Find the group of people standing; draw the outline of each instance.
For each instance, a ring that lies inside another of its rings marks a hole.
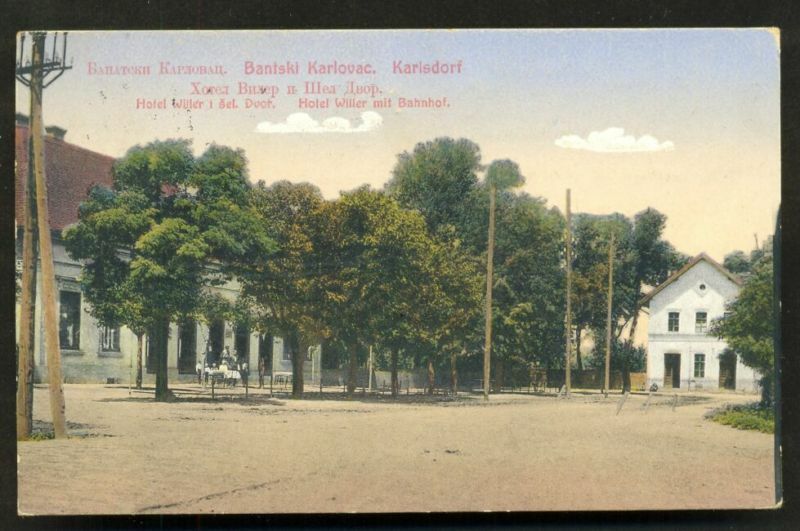
[[[226,381],[231,380],[234,386],[237,380],[241,379],[243,384],[246,386],[248,381],[249,369],[247,361],[243,356],[239,356],[236,352],[232,355],[228,346],[225,346],[221,354],[214,355],[210,343],[206,346],[206,350],[199,358],[196,365],[197,380],[199,384],[208,383],[209,375],[213,372],[222,373]],[[219,360],[219,364],[215,361],[208,362],[210,358]],[[236,371],[237,375],[232,371]]]

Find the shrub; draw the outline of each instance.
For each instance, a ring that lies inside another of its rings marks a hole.
[[[756,430],[765,433],[774,433],[774,411],[770,408],[761,407],[758,403],[753,403],[742,405],[731,405],[715,410],[709,415],[712,420],[724,425],[728,425],[738,429],[751,430]]]

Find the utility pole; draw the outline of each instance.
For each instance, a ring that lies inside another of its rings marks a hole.
[[[490,185],[490,199],[488,244],[487,261],[487,278],[485,312],[485,342],[483,372],[484,401],[489,401],[490,381],[490,364],[492,332],[492,294],[493,272],[493,259],[495,228],[495,207],[496,185],[492,182]]]
[[[610,369],[611,347],[611,339],[612,335],[611,331],[612,317],[613,285],[613,271],[614,235],[612,231],[610,240],[608,260],[609,260],[608,292],[607,303],[606,339],[605,375],[604,384],[605,396],[607,396],[610,388]]]
[[[50,57],[45,57],[46,32],[32,32],[33,43],[30,63],[23,65],[24,43],[24,34],[20,46],[20,55],[15,74],[18,80],[29,87],[31,104],[29,130],[30,139],[29,166],[32,170],[35,187],[38,239],[41,257],[42,275],[42,295],[50,402],[50,406],[55,438],[66,438],[68,434],[66,429],[64,396],[61,378],[61,360],[56,309],[56,291],[47,197],[42,110],[43,91],[67,70],[72,67],[66,65],[66,32],[62,36],[62,53],[60,58],[57,54],[58,33],[53,34],[53,47]],[[21,321],[21,329],[30,328],[30,322]],[[54,72],[55,76],[45,83],[46,77]],[[20,366],[30,367],[27,359]],[[31,355],[29,347],[26,356]],[[30,317],[23,313],[23,318]]]
[[[369,392],[372,392],[373,382],[373,366],[374,362],[373,357],[373,348],[371,344],[369,347],[369,364],[368,384]]]
[[[32,430],[33,385],[35,365],[34,358],[35,319],[37,244],[37,237],[35,183],[33,162],[29,158],[23,209],[23,237],[22,244],[23,250],[20,323],[18,361],[17,414],[17,440],[24,440],[30,437]],[[28,152],[32,153],[33,129],[28,125]],[[33,100],[33,91],[31,91],[31,100]]]
[[[571,275],[572,263],[571,240],[571,228],[570,189],[567,189],[566,194],[566,302],[565,331],[566,342],[565,353],[565,395],[569,396],[571,388],[571,366],[570,368],[572,354],[571,333],[572,324],[571,305]]]

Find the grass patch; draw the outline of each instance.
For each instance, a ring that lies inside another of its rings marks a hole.
[[[738,429],[747,430],[754,430],[770,434],[774,433],[774,410],[770,407],[763,407],[756,403],[741,405],[729,405],[711,412],[709,418],[714,421],[724,425],[728,425]]]
[[[27,440],[32,441],[39,441],[50,440],[54,439],[54,432],[46,432],[36,431],[38,432],[33,432]]]

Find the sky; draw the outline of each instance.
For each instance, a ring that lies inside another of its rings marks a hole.
[[[67,55],[73,67],[44,92],[44,123],[67,128],[66,141],[119,158],[132,146],[160,139],[189,138],[198,156],[211,142],[240,148],[247,154],[251,180],[313,182],[328,199],[365,183],[380,188],[389,179],[398,154],[412,150],[417,143],[443,136],[469,139],[480,145],[483,164],[506,157],[517,162],[526,178],[525,191],[563,210],[568,187],[574,212],[634,214],[650,206],[667,215],[665,237],[687,255],[705,252],[719,261],[736,248],[748,251],[773,232],[780,196],[780,156],[779,45],[776,31],[767,29],[649,30],[537,30],[69,32]],[[16,111],[29,113],[28,89],[17,82]],[[336,94],[305,94],[307,82],[332,87]],[[257,95],[238,94],[240,82],[257,89]],[[402,100],[441,105],[432,107],[401,106]],[[363,91],[356,96],[344,94],[350,81]],[[274,65],[297,66],[297,72],[277,73]],[[173,107],[173,101],[203,105],[190,109]],[[362,108],[336,106],[353,97]],[[274,71],[255,74],[255,65],[269,65]],[[235,101],[236,108],[220,108],[220,100]]]

